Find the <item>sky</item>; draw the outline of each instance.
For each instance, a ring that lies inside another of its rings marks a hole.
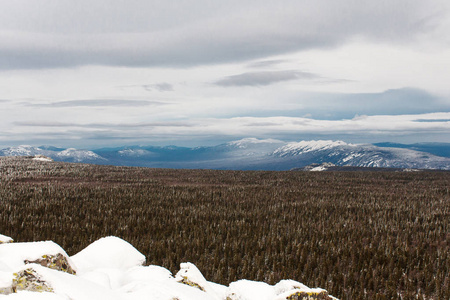
[[[450,142],[450,4],[447,0],[371,0],[287,0],[281,1],[257,0],[185,0],[173,1],[151,0],[39,0],[0,0],[0,146],[31,145],[52,145],[61,147],[94,148],[129,145],[170,145],[189,146],[212,145],[248,137],[281,139],[287,141],[330,139],[356,143],[395,142],[406,143],[429,142]]]

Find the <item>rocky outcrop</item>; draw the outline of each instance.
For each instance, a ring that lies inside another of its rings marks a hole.
[[[178,282],[200,289],[201,291],[205,291],[205,286],[207,285],[207,281],[206,280],[198,269],[194,264],[190,263],[181,263],[179,272],[176,274],[175,278]]]
[[[336,298],[331,297],[326,290],[318,288],[310,288],[303,284],[299,282],[292,280],[283,280],[274,286],[277,296],[278,294],[277,300],[331,300]]]
[[[76,272],[72,267],[68,261],[67,257],[60,253],[55,254],[57,255],[44,255],[40,258],[32,261],[28,260],[23,261],[25,264],[29,264],[34,263],[42,265],[42,266],[57,270],[66,272],[70,274],[76,274]]]
[[[295,290],[297,291],[292,291],[288,293],[285,295],[281,295],[280,299],[293,300],[331,300],[334,298],[329,297],[328,293],[326,291],[316,292],[307,292],[300,290]]]
[[[63,248],[51,241],[44,241],[42,242],[12,243],[5,243],[0,245],[0,258],[5,257],[5,260],[0,260],[4,264],[3,268],[8,269],[13,271],[17,269],[22,268],[26,265],[35,263],[55,270],[62,271],[72,274],[76,273],[75,267]]]
[[[12,283],[12,292],[22,291],[45,292],[53,292],[53,288],[44,280],[41,277],[33,268],[28,268],[15,273],[14,272],[15,277]]]

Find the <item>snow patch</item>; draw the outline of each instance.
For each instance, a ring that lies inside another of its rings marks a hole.
[[[54,160],[50,158],[43,155],[35,155],[33,159],[33,160],[37,161],[48,162],[50,162]]]

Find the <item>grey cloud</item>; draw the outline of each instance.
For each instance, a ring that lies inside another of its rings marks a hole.
[[[168,83],[164,82],[162,83],[152,84],[142,85],[142,87],[146,90],[150,91],[155,90],[162,92],[174,91],[173,85],[172,85]]]
[[[416,122],[450,122],[450,119],[418,119],[416,120],[414,121]]]
[[[166,1],[156,0],[151,1],[137,0],[132,2],[99,0],[94,3],[88,0],[70,1],[63,0],[56,2],[48,0],[39,1],[39,5],[28,1],[15,0],[2,3],[0,14],[0,69],[30,69],[70,67],[90,64],[137,67],[148,66],[189,66],[258,59],[263,57],[308,49],[339,46],[356,37],[392,43],[417,42],[416,38],[437,27],[446,14],[438,14],[446,7],[445,1],[400,0],[394,1],[356,1],[352,0],[332,1],[325,0],[309,1],[288,0],[283,2],[263,0],[197,1],[181,1],[174,5]]]
[[[304,79],[308,80],[320,78],[321,77],[312,73],[290,70],[286,70],[284,71],[272,71],[250,72],[237,75],[229,76],[220,80],[219,80],[214,84],[225,87],[232,86],[264,86],[280,82],[300,79]]]
[[[309,92],[292,92],[278,109],[274,108],[269,110],[262,108],[255,108],[233,115],[237,117],[270,117],[275,116],[302,117],[323,120],[331,120],[352,119],[356,116],[362,119],[364,116],[383,115],[388,115],[419,114],[439,112],[450,112],[450,102],[424,90],[413,88],[404,88],[400,89],[387,90],[379,93],[325,93]],[[289,109],[282,109],[285,104],[289,104]]]
[[[248,67],[253,68],[263,68],[272,67],[279,64],[287,62],[286,60],[262,60],[264,61],[260,61],[254,62],[249,64]]]
[[[252,127],[262,127],[279,126],[283,124],[272,122],[251,122],[253,123],[249,123],[245,124],[245,126]]]
[[[125,129],[129,129],[153,127],[192,127],[193,125],[188,122],[173,121],[159,122],[126,123],[80,123],[62,122],[40,121],[18,121],[13,123],[14,125],[28,127],[76,127],[83,128],[100,129],[104,128]]]
[[[72,107],[135,107],[155,105],[164,105],[165,103],[155,101],[139,100],[120,100],[94,99],[92,100],[74,100],[45,103],[36,104],[34,103],[23,103],[24,106],[41,107],[63,108]]]

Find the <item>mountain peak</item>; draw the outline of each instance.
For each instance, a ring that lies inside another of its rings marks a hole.
[[[277,156],[296,155],[309,152],[316,151],[321,151],[330,149],[335,147],[350,146],[355,146],[357,145],[347,143],[342,141],[322,140],[316,140],[306,141],[304,140],[299,142],[291,142],[275,150],[273,154]]]
[[[266,139],[248,138],[244,138],[239,140],[228,142],[230,143],[226,143],[231,146],[235,146],[239,148],[245,148],[250,145],[261,144],[284,144],[285,142],[279,140],[273,139]]]

